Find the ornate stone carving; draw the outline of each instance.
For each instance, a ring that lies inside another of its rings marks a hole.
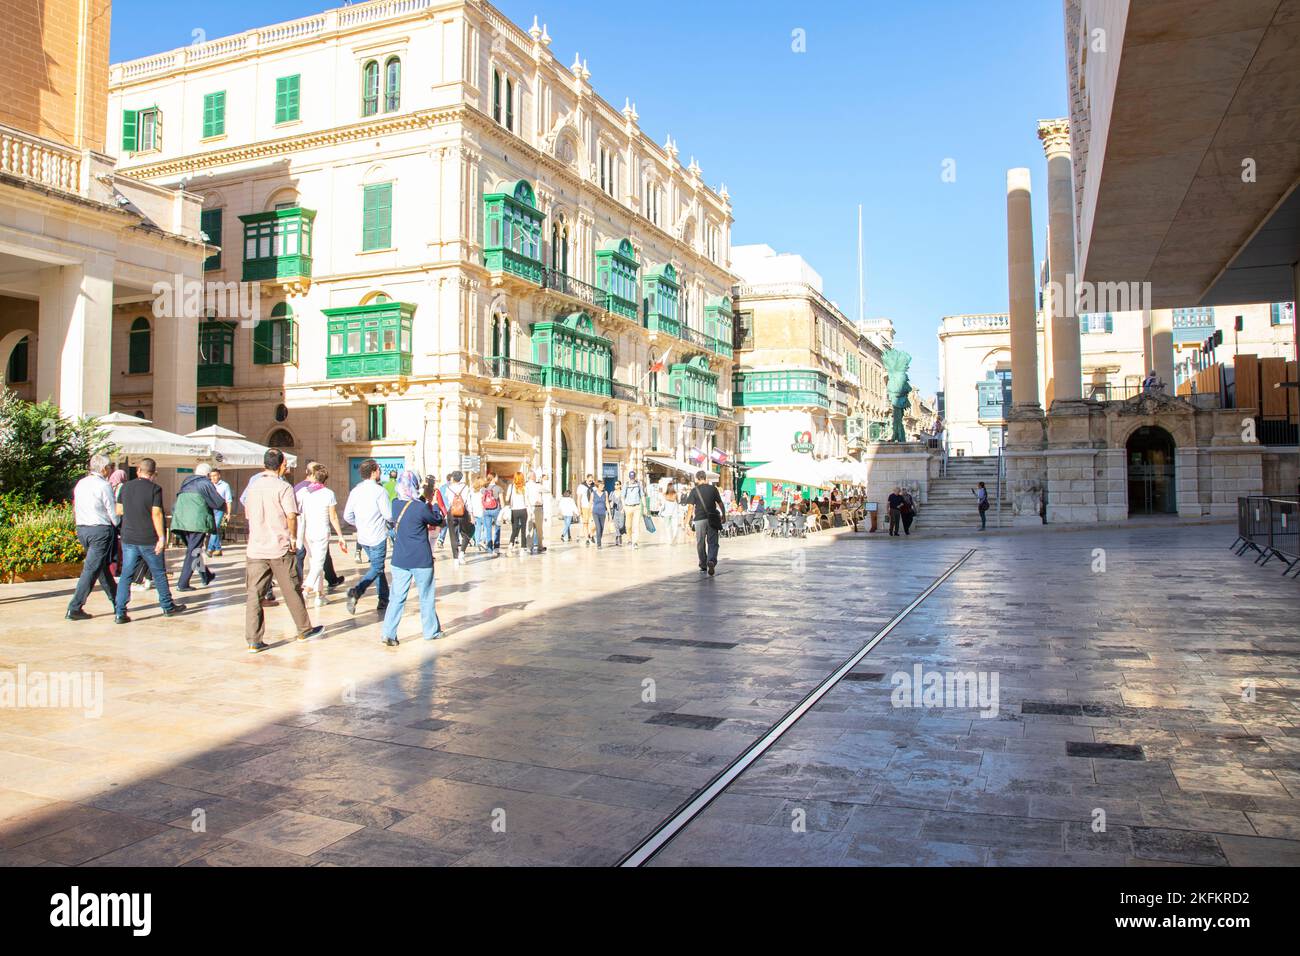
[[[1049,120],[1041,120],[1038,124],[1038,135],[1044,146],[1045,153],[1049,158],[1062,152],[1069,153],[1071,149],[1071,145],[1069,121],[1065,118],[1058,118]]]

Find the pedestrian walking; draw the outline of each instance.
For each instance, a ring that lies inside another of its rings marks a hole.
[[[108,455],[96,454],[89,459],[87,475],[80,479],[74,488],[73,499],[75,529],[77,538],[85,550],[82,570],[65,616],[69,620],[86,620],[93,616],[83,610],[93,586],[98,583],[111,603],[115,603],[118,586],[110,570],[110,563],[114,560],[117,543],[117,502],[109,478],[112,468]],[[122,582],[121,587],[129,591],[128,582]]]
[[[453,563],[460,565],[465,564],[465,553],[473,537],[471,487],[463,481],[463,472],[457,470],[452,472],[450,481],[441,491],[446,504],[446,519],[451,540]]]
[[[695,486],[687,500],[696,536],[697,555],[700,571],[714,577],[718,560],[719,536],[725,517],[725,507],[717,487],[709,481],[707,473],[700,469],[695,476]]]
[[[916,515],[916,507],[914,499],[910,492],[904,489],[901,493],[902,501],[900,505],[900,515],[904,534],[910,536],[910,530]]]
[[[482,545],[493,559],[499,558],[501,501],[501,491],[495,474],[489,469],[480,493],[481,516],[481,531]]]
[[[588,474],[585,479],[578,487],[576,497],[576,503],[579,510],[581,525],[581,532],[586,546],[593,543],[593,505],[592,498],[595,486],[595,480],[593,474]]]
[[[518,554],[528,547],[527,532],[528,509],[525,476],[522,472],[516,472],[506,492],[506,503],[510,513],[511,532],[509,542],[512,552]]]
[[[404,469],[397,478],[391,518],[393,525],[392,594],[382,625],[382,641],[387,646],[398,646],[397,631],[412,583],[417,586],[422,632],[425,640],[434,640],[442,633],[435,606],[434,562],[430,539],[431,531],[443,523],[444,517],[439,509],[419,496],[419,481],[414,473]]]
[[[900,536],[901,510],[903,499],[899,488],[895,487],[888,497],[887,502],[889,536]]]
[[[123,484],[119,494],[116,509],[121,521],[123,556],[122,578],[129,580],[141,561],[148,566],[164,616],[170,617],[184,612],[187,606],[173,601],[167,577],[164,554],[167,545],[164,524],[163,492],[155,480],[156,464],[152,458],[142,458],[137,465],[137,478]],[[120,624],[130,623],[127,613],[131,592],[130,587],[117,587],[115,598],[115,622]]]
[[[684,525],[684,508],[680,503],[676,482],[670,482],[665,487],[662,493],[662,501],[660,507],[659,516],[665,523],[668,530],[668,541],[670,545],[677,543]]]
[[[223,556],[221,528],[227,523],[232,512],[233,502],[233,493],[230,484],[223,479],[220,469],[212,468],[209,474],[210,479],[225,503],[224,508],[213,511],[214,528],[209,537],[208,546],[208,557],[219,557]]]
[[[301,584],[295,561],[295,545],[299,515],[292,487],[284,478],[286,460],[281,450],[270,448],[264,455],[264,468],[256,482],[250,482],[244,496],[248,525],[248,540],[246,552],[246,589],[245,636],[249,653],[258,653],[269,648],[264,641],[265,617],[262,598],[273,578],[278,585],[295,626],[297,639],[302,641],[323,633],[323,626],[312,626],[300,592]]]
[[[345,578],[336,571],[330,549],[326,548],[324,555],[323,577],[327,593],[332,592],[344,582]],[[303,489],[314,483],[316,470],[324,467],[323,463],[312,460],[306,463],[304,478],[293,485],[293,489],[296,502]],[[307,550],[304,545],[299,545],[295,557],[296,565],[300,580],[306,580],[306,568]],[[347,554],[347,548],[341,548],[342,553]],[[301,501],[299,507],[301,512]]]
[[[214,513],[225,510],[225,500],[210,479],[211,467],[206,463],[200,463],[195,468],[194,473],[183,481],[178,490],[172,513],[171,530],[182,534],[186,551],[176,589],[181,592],[197,590],[191,585],[192,574],[197,567],[201,584],[207,587],[215,578],[215,573],[206,566],[208,537],[215,528]]]
[[[359,466],[360,482],[350,492],[345,507],[344,520],[356,528],[357,548],[365,550],[370,568],[347,593],[347,610],[354,615],[358,602],[371,584],[375,584],[378,601],[377,610],[380,614],[387,610],[389,599],[389,587],[385,572],[388,538],[388,527],[391,504],[387,494],[380,482],[382,471],[378,463],[372,458],[366,458]]]
[[[986,517],[989,506],[988,494],[985,483],[980,481],[977,489],[972,489],[977,501],[977,508],[980,520],[980,531],[986,530]]]
[[[561,535],[561,541],[572,542],[572,526],[580,518],[580,512],[578,506],[569,490],[565,489],[562,494],[559,504],[559,512],[563,523]]]
[[[325,570],[329,559],[331,532],[337,537],[341,553],[346,554],[348,549],[339,523],[336,494],[327,486],[329,471],[322,463],[311,463],[309,474],[310,480],[294,494],[300,516],[295,550],[297,555],[305,552],[307,571],[302,581],[304,602],[311,600],[317,608],[326,603],[325,593],[327,585]]]
[[[623,487],[621,482],[616,482],[613,492],[608,495],[609,518],[615,533],[615,547],[621,547],[625,529],[626,511],[623,496]]]
[[[609,507],[609,497],[603,486],[595,486],[592,490],[592,514],[594,525],[594,538],[595,544],[598,549],[602,548],[603,534]]]
[[[548,479],[550,475],[543,475],[539,478],[536,472],[531,472],[525,487],[525,497],[528,508],[532,516],[532,539],[529,553],[534,555],[543,553],[547,550],[544,543],[545,499],[545,488],[542,480]]]
[[[635,549],[639,547],[642,521],[642,508],[644,500],[644,489],[635,471],[629,471],[627,484],[623,490],[623,501],[627,531],[630,546]]]

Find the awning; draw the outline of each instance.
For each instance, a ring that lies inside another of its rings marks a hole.
[[[203,457],[209,459],[215,466],[230,468],[262,468],[267,447],[247,439],[243,435],[217,425],[213,425],[190,433],[185,437],[201,442],[204,447]],[[290,467],[297,467],[297,457],[289,452],[282,452]]]
[[[209,454],[201,441],[154,427],[149,420],[121,413],[112,413],[95,419],[103,431],[108,445],[115,449],[118,457],[137,461],[143,457],[153,458],[159,467],[191,467]]]
[[[822,462],[813,459],[810,455],[792,452],[779,458],[754,467],[747,472],[746,477],[758,481],[776,482],[815,488],[828,488],[836,482],[828,478]]]
[[[671,471],[683,473],[693,478],[698,471],[703,470],[708,474],[710,479],[715,481],[720,479],[720,475],[703,464],[693,464],[689,462],[668,457],[645,455],[646,461],[656,464]]]

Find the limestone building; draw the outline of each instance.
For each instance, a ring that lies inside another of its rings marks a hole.
[[[391,468],[408,462],[421,472],[542,469],[556,492],[589,472],[612,479],[695,454],[729,462],[737,447],[732,412],[731,206],[726,190],[706,185],[700,165],[642,133],[633,104],[617,109],[594,91],[584,61],[558,62],[544,25],[524,31],[481,0],[374,0],[113,66],[108,124],[120,171],[139,182],[183,184],[203,197],[203,228],[216,247],[204,271],[210,281],[255,286],[260,315],[255,322],[237,322],[217,311],[202,323],[188,364],[197,366],[199,424],[218,423],[256,440],[320,459],[354,482],[359,461],[372,456]],[[138,395],[119,389],[114,402],[126,410],[149,404],[143,387]]]
[[[795,451],[808,451],[819,457],[844,457],[860,454],[868,441],[878,438],[890,418],[880,343],[844,315],[837,306],[822,294],[822,277],[799,255],[778,253],[765,243],[733,247],[733,267],[741,281],[734,291],[736,330],[735,404],[739,431],[739,463],[742,471]],[[914,418],[918,423],[924,416],[919,403]],[[755,491],[751,480],[742,482],[744,490]]]
[[[0,58],[0,257],[0,368],[6,385],[28,400],[52,399],[67,415],[101,415],[110,411],[110,394],[126,386],[140,393],[140,408],[163,429],[186,432],[194,428],[196,376],[191,357],[196,351],[196,326],[173,311],[154,314],[155,284],[198,279],[205,251],[200,235],[200,199],[195,195],[122,176],[105,150],[110,3],[50,0],[42,4],[0,2],[6,30]],[[134,336],[117,318],[118,310],[128,308],[142,321]]]

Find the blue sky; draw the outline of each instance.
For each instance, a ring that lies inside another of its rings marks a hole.
[[[1034,182],[1034,221],[1039,258],[1046,211],[1045,166],[1035,121],[1067,113],[1061,7],[1051,0],[859,0],[817,3],[658,0],[651,8],[602,4],[632,17],[597,16],[590,0],[497,0],[501,11],[526,28],[538,14],[553,39],[552,50],[567,66],[577,51],[586,60],[595,90],[619,107],[628,96],[636,102],[643,129],[659,143],[670,133],[686,162],[696,157],[710,186],[726,182],[735,210],[733,243],[763,242],[804,256],[824,277],[826,294],[853,318],[857,314],[856,208],[864,205],[866,315],[891,317],[899,328],[899,346],[913,354],[913,380],[927,395],[938,389],[936,329],[942,314],[1006,310],[1005,172],[1010,166],[1030,166]],[[113,8],[112,59],[129,59],[187,44],[197,28],[209,39],[327,9],[330,0],[233,1],[199,7],[168,0],[116,0]],[[804,30],[807,52],[792,52],[792,31]],[[944,161],[955,160],[956,182],[943,181]]]

